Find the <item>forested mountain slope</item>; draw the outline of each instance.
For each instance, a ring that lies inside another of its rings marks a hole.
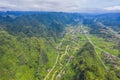
[[[17,11],[11,12],[0,12],[0,80],[119,80],[120,78],[120,59],[119,61],[120,55],[120,48],[119,43],[120,45],[119,28],[120,30],[119,23],[119,13],[115,14],[81,14],[77,13],[45,12],[21,12]],[[87,39],[91,39],[91,42]],[[111,16],[110,20],[108,18]],[[83,30],[82,28],[81,26],[83,26]]]

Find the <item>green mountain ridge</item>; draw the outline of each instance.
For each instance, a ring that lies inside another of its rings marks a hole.
[[[109,71],[106,71],[106,70],[103,66],[101,62],[98,58],[94,49],[93,45],[89,43],[86,43],[83,47],[78,53],[76,58],[78,58],[74,60],[78,62],[73,63],[74,65],[74,67],[73,67],[75,71],[76,75],[75,76],[75,80],[118,80],[116,76],[114,75],[111,76],[113,77],[107,76],[112,73],[109,73]]]
[[[119,35],[119,13],[117,14],[109,14],[97,15],[93,15],[74,13],[58,13],[50,12],[36,13],[24,12],[26,13],[20,12],[19,13],[15,12],[11,13],[7,12],[8,13],[0,13],[0,80],[120,80],[120,59],[119,61],[120,55],[119,44],[118,44],[120,40]],[[106,18],[109,16],[113,17],[109,20]],[[89,37],[89,38],[93,44],[86,38]],[[84,26],[82,30],[80,26]],[[110,20],[115,20],[111,22]],[[97,20],[95,19],[98,18]],[[106,24],[104,23],[107,22]]]

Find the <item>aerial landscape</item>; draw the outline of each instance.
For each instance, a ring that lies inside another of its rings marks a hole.
[[[0,80],[120,80],[120,0],[110,0],[112,1],[107,0],[101,1],[97,0],[93,0],[93,3],[89,0],[49,0],[24,0],[0,0]]]

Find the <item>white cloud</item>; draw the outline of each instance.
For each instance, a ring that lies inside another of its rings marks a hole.
[[[89,0],[0,0],[0,10],[15,10],[20,11],[18,10],[27,11],[55,11],[60,12],[58,11],[67,12],[76,12],[85,11],[85,10],[87,11],[95,9],[103,9],[104,7],[111,6],[120,5],[120,0],[110,0],[112,1],[108,0],[101,1],[99,0],[91,0],[93,1]]]
[[[108,7],[105,8],[103,9],[111,11],[116,10],[120,10],[120,6],[114,6],[112,7]]]
[[[3,0],[0,0],[0,8],[5,7],[7,7],[4,9],[13,10],[28,10],[26,11],[30,10],[34,10],[47,11],[75,11],[80,9],[84,6],[84,2],[86,2],[86,0],[5,0],[7,1]]]

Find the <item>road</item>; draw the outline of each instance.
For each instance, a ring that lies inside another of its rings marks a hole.
[[[53,66],[49,72],[47,74],[44,79],[45,80],[54,80],[54,78],[56,75],[56,74],[59,70],[60,69],[64,68],[63,67],[62,62],[64,56],[68,55],[68,52],[70,48],[69,49],[69,45],[66,45],[66,49],[64,53],[65,54],[60,55],[60,53],[58,49],[61,47],[64,41],[65,40],[67,39],[63,38],[61,42],[58,44],[56,48],[57,52],[57,57],[55,62]],[[59,65],[60,67],[60,68],[56,70],[54,70],[58,67],[55,65]],[[66,32],[66,36],[72,33],[69,33],[71,32],[67,33]],[[51,76],[49,75],[52,75],[52,79],[50,79]],[[60,61],[61,61],[61,62],[60,63]]]
[[[97,22],[98,24],[106,28],[111,32],[113,33],[115,37],[120,38],[120,34],[119,36],[118,32],[115,31],[111,28],[106,26],[102,23],[101,22]]]
[[[62,56],[61,57],[60,60],[62,60],[64,55],[65,56],[65,55],[69,55],[69,57],[69,59],[68,59],[66,64],[61,66],[58,70],[55,71],[53,75],[51,80],[52,80],[56,79],[57,75],[60,75],[61,77],[62,73],[68,65],[70,62],[73,56],[76,51],[76,49],[74,49],[72,53],[74,54],[70,55],[68,53],[67,51],[69,50],[67,50],[66,51],[65,54]],[[79,44],[73,40],[66,40],[68,41],[75,45],[77,47],[79,47]],[[74,33],[75,33],[77,29],[77,27],[75,30],[71,32],[72,34],[70,35],[74,37],[77,35],[73,34]],[[67,49],[67,48],[68,46],[65,48]],[[71,46],[73,46],[72,44]],[[71,38],[72,38],[73,37],[71,37]],[[69,46],[70,46],[70,45],[69,44]],[[70,49],[70,48],[69,47],[69,49]],[[59,72],[58,73],[58,71],[59,71]],[[55,78],[55,76],[56,76],[56,77]]]
[[[86,37],[90,43],[94,46],[95,51],[99,59],[103,65],[107,72],[108,70],[106,66],[97,52],[95,48],[96,48],[106,53],[103,54],[108,54],[114,57],[115,57],[115,58],[120,60],[120,58],[116,56],[111,54],[103,49],[95,45],[89,37],[89,34],[85,33],[84,33]],[[117,35],[117,32],[116,32],[109,28],[109,30],[115,34],[116,34],[116,35],[119,39],[120,37],[119,38],[120,35]],[[84,32],[84,30],[82,26],[81,27],[81,28],[83,31]],[[107,28],[108,28],[108,27],[107,26]]]
[[[52,76],[53,77],[49,80],[55,80],[58,75],[63,75],[61,73],[63,72],[66,66],[68,66],[68,63],[69,65],[71,58],[72,60],[72,56],[68,54],[68,52],[73,45],[69,45],[71,44],[67,45],[65,50],[64,54],[61,55],[59,59],[59,68],[53,71]],[[77,44],[74,40],[70,39],[66,40],[68,39],[63,39],[65,40],[69,42],[70,42],[76,46],[79,46],[78,43]],[[71,39],[74,35],[75,36],[77,35],[73,34],[77,29],[76,29],[73,31],[66,34],[69,35],[69,33],[72,37],[70,37]],[[64,56],[67,56],[65,55],[69,56],[69,58],[65,64],[64,60],[65,59]],[[75,48],[73,53],[77,50]],[[63,61],[64,64],[62,64]],[[71,42],[71,40],[72,40],[72,41]],[[72,55],[73,55],[73,54],[72,53]]]
[[[108,72],[108,70],[106,66],[99,55],[95,48],[96,48],[96,44],[95,46],[94,44],[89,37],[87,33],[86,34],[82,26],[81,27],[81,28],[87,39],[93,46],[96,54],[98,58],[101,62],[106,71]]]
[[[49,78],[50,73],[53,71],[57,64],[60,56],[59,52],[57,50],[57,57],[54,65],[47,75],[45,76],[44,80],[47,80],[45,79]],[[56,48],[59,49],[57,48],[61,47],[62,44],[64,40],[64,37],[61,42],[60,42]]]
[[[76,51],[76,49],[71,47],[75,46],[78,47],[79,47],[79,44],[73,39],[71,38],[75,37],[76,37],[76,36],[75,32],[77,28],[75,29],[73,29],[75,30],[71,32],[69,31],[66,35],[66,36],[70,35],[69,38],[63,38],[61,42],[60,42],[56,48],[57,50],[57,55],[58,53],[55,63],[48,74],[45,76],[44,80],[55,80],[58,75],[62,75],[66,67],[67,65],[68,67],[68,65],[71,61],[71,60],[74,55],[75,54],[71,54],[70,56],[69,51],[70,50],[74,51],[71,53],[75,53]],[[99,62],[100,60],[102,64],[106,71],[108,72],[108,69],[104,63],[96,50],[97,49],[99,49],[107,53],[105,50],[100,48],[95,45],[91,39],[90,40],[89,34],[85,33],[85,32],[82,26],[78,29],[80,29],[81,28],[86,38],[93,46],[96,54],[95,54],[98,58]],[[62,48],[63,42],[67,42],[65,41],[71,42],[65,45],[64,43],[65,48],[66,46],[65,50],[62,50],[66,52],[63,53],[62,51],[61,55],[58,49],[60,49],[61,46]],[[66,61],[68,62],[63,61],[66,59],[65,56],[69,56],[68,60]],[[70,45],[71,44],[73,45]]]
[[[59,69],[58,69],[53,73],[52,78],[51,80],[54,80],[55,77],[57,72],[61,69],[62,69],[62,68],[64,65],[63,66],[61,62],[59,63],[61,64]],[[67,55],[68,55],[69,45],[67,45],[66,48],[65,53],[61,55],[60,60],[60,62],[66,54]]]

